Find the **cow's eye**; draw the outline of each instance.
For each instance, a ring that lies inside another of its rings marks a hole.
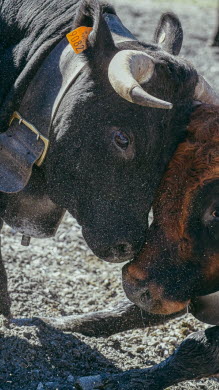
[[[125,133],[121,131],[115,131],[114,134],[113,139],[117,147],[118,147],[123,150],[126,150],[128,147],[130,143],[130,140],[126,133]]]
[[[219,209],[215,209],[212,213],[212,215],[214,218],[219,220]]]

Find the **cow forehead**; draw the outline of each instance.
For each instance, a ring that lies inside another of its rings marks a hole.
[[[166,237],[171,241],[177,241],[185,236],[189,218],[191,213],[191,209],[192,203],[199,189],[203,187],[206,183],[217,181],[219,177],[219,121],[218,110],[212,120],[213,126],[207,126],[212,135],[206,143],[206,134],[203,134],[204,130],[203,123],[197,119],[201,109],[198,109],[191,122],[189,128],[190,134],[185,142],[179,145],[175,154],[169,165],[169,167],[160,187],[159,191],[159,195],[154,205],[154,219],[159,221],[165,231]],[[209,114],[208,107],[203,107],[201,113],[205,112],[207,119]],[[218,191],[218,185],[215,190]],[[168,221],[171,217],[171,221]]]

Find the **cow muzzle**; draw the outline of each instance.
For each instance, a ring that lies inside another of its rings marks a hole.
[[[103,229],[99,231],[90,228],[82,227],[82,232],[85,240],[90,248],[96,256],[105,261],[113,263],[119,263],[129,261],[133,259],[140,250],[143,244],[145,236],[140,229],[139,233],[133,236],[130,234],[121,234],[120,237],[114,232],[117,232],[116,228],[114,229],[109,229],[108,231]]]
[[[85,240],[90,248],[97,257],[105,261],[113,263],[119,263],[131,260],[134,257],[135,253],[135,249],[133,244],[125,240],[120,240],[116,241],[113,243],[101,242],[101,240],[96,239],[84,229],[82,229],[83,235]]]
[[[165,298],[164,291],[163,287],[156,284],[156,282],[148,280],[147,270],[141,270],[137,268],[134,264],[126,264],[123,268],[123,287],[126,294],[129,299],[139,307],[143,310],[148,312],[154,314],[166,315],[181,311],[187,307],[190,302],[188,299],[188,301],[180,302]]]
[[[134,254],[134,250],[131,244],[127,242],[123,241],[117,243],[112,247],[106,247],[96,248],[93,250],[94,252],[97,256],[105,261],[113,263],[119,263],[123,262],[128,261],[133,258]]]

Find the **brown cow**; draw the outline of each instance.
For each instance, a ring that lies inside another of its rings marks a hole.
[[[129,299],[146,311],[156,314],[170,314],[181,310],[189,304],[191,299],[197,296],[209,294],[219,290],[219,111],[218,107],[211,105],[201,105],[193,113],[189,127],[187,140],[180,144],[161,183],[154,205],[154,219],[145,246],[138,257],[124,267],[123,274],[124,289]]]

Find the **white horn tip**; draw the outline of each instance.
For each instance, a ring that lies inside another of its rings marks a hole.
[[[215,90],[211,87],[202,75],[199,75],[199,80],[197,85],[196,86],[195,90],[194,99],[202,102],[203,103],[219,105],[219,96]]]
[[[162,100],[151,95],[144,91],[142,87],[136,86],[138,87],[133,88],[133,89],[130,94],[131,98],[133,103],[148,107],[155,108],[167,109],[171,109],[173,108],[173,104],[169,102],[165,101]]]

